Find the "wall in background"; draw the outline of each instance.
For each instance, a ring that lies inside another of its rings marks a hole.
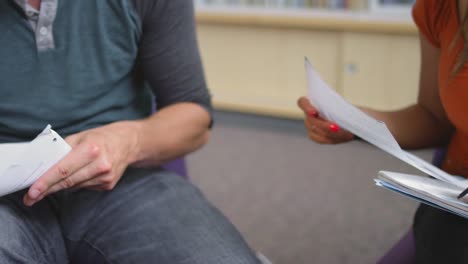
[[[419,43],[416,29],[409,15],[364,12],[309,10],[298,10],[262,8],[206,7],[198,8],[197,17],[200,45],[208,82],[212,91],[214,104],[218,109],[231,110],[291,118],[301,118],[302,115],[295,105],[298,97],[306,94],[306,79],[303,64],[304,55],[310,59],[325,81],[352,103],[387,110],[399,108],[414,102],[416,98],[419,69]]]

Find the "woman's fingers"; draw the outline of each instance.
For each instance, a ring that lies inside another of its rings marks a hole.
[[[325,120],[321,118],[317,118],[308,116],[307,115],[304,122],[308,131],[309,137],[313,140],[322,143],[335,144],[349,141],[355,138],[353,134],[341,128],[336,124],[332,122]]]
[[[297,103],[300,109],[302,109],[306,116],[315,117],[319,117],[319,114],[316,108],[311,105],[309,101],[306,97],[300,97]]]

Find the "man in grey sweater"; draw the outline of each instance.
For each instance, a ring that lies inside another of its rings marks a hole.
[[[0,198],[0,263],[204,263],[258,263],[252,252],[235,229],[203,196],[191,183],[159,167],[163,163],[197,149],[207,141],[212,120],[210,98],[204,78],[196,41],[192,0],[2,0],[0,7],[0,142],[14,142],[30,140],[49,123],[72,147],[72,151],[48,171],[28,189]],[[158,110],[154,113],[154,104]]]

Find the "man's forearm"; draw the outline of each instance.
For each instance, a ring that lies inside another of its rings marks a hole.
[[[209,125],[211,118],[208,112],[202,107],[193,103],[180,103],[163,108],[151,116],[143,120],[134,121],[130,121],[136,136],[135,141],[135,148],[131,153],[129,166],[146,167],[150,167],[157,166],[165,162],[198,149],[207,142],[209,134]]]

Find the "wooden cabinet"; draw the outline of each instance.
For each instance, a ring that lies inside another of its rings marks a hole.
[[[342,41],[342,78],[341,87],[343,96],[354,104],[361,105],[383,110],[391,110],[400,108],[408,105],[416,101],[419,76],[419,66],[420,58],[419,43],[416,35],[395,35],[360,33],[344,33]]]
[[[213,101],[216,108],[222,109],[292,118],[302,118],[302,113],[297,109],[296,102],[298,97],[306,94],[306,77],[303,65],[305,55],[310,59],[325,81],[352,103],[383,109],[392,109],[404,106],[415,101],[419,68],[419,59],[418,42],[415,28],[409,22],[401,23],[391,23],[379,21],[371,23],[350,18],[308,17],[270,15],[238,14],[216,14],[199,12],[197,16],[200,47],[208,83],[213,95]]]
[[[268,114],[285,117],[293,117],[298,115],[296,104],[297,97],[305,94],[306,90],[305,75],[303,65],[304,55],[313,59],[323,76],[331,85],[336,86],[338,78],[337,73],[339,59],[337,51],[339,43],[337,34],[325,32],[304,32],[300,30],[290,30],[270,28],[255,29],[248,27],[207,25],[199,27],[199,34],[201,50],[208,82],[213,95],[213,101],[216,107],[223,109]]]

